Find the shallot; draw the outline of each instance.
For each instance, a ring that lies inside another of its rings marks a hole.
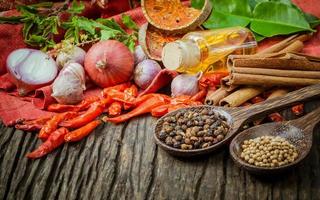
[[[144,52],[141,46],[139,45],[138,44],[135,48],[134,53],[134,59],[135,65],[136,65],[143,61],[144,60],[148,59],[148,57]]]
[[[51,96],[55,98],[60,104],[74,104],[78,103],[83,100],[83,91],[86,89],[85,84],[85,73],[83,68],[80,64],[76,63],[70,63],[64,67],[60,72],[58,76],[53,83],[52,88],[53,92]]]
[[[43,52],[38,50],[23,48],[22,49],[18,49],[10,53],[8,57],[6,62],[8,71],[12,77],[15,84],[18,90],[19,95],[23,96],[32,91],[39,88],[52,82],[57,75],[58,69],[54,60],[50,56]]]
[[[84,61],[86,53],[82,48],[75,46],[73,46],[67,50],[59,52],[56,59],[56,62],[59,68],[60,69],[61,69],[66,65],[71,62],[78,63],[82,65],[84,64]]]
[[[179,75],[174,78],[171,84],[171,88],[172,96],[175,97],[183,95],[187,95],[192,96],[196,94],[199,90],[199,87],[198,82],[202,75],[201,71],[200,73],[194,75],[184,74]]]
[[[128,48],[122,43],[118,41],[114,40],[108,40],[106,41],[101,41],[95,44],[90,48],[85,57],[84,67],[88,75],[94,83],[101,87],[108,87],[116,85],[125,82],[129,81],[132,75],[134,64],[134,60],[133,55]]]
[[[153,60],[147,59],[148,60],[144,60],[137,65],[134,71],[134,80],[135,82],[140,88],[145,89],[149,86],[158,73],[161,71],[161,67],[160,66],[157,62]]]

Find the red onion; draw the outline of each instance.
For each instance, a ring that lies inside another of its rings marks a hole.
[[[48,84],[53,81],[57,74],[58,70],[55,61],[48,55],[41,51],[32,49],[22,48],[24,49],[19,49],[11,52],[7,59],[7,67],[8,71],[14,79],[14,82],[17,87],[19,95],[23,96],[32,91],[43,86]]]
[[[199,73],[194,75],[184,74],[179,75],[174,78],[171,84],[171,88],[172,96],[175,97],[183,95],[187,95],[191,96],[196,94],[199,90],[198,82],[202,75],[202,72]]]
[[[78,63],[82,65],[83,65],[86,53],[82,48],[75,46],[72,47],[72,48],[67,51],[62,51],[58,53],[56,60],[56,62],[59,68],[62,69],[62,68],[70,63]]]
[[[108,40],[106,41],[101,41],[95,44],[90,48],[85,57],[84,67],[91,80],[99,86],[102,87],[108,87],[116,85],[124,82],[129,81],[132,75],[134,64],[134,59],[132,54],[128,48],[122,43],[118,41],[114,40]]]
[[[148,59],[147,55],[144,52],[141,46],[139,45],[138,44],[135,48],[134,53],[134,57],[135,65],[136,65],[143,61],[144,60]]]
[[[148,59],[146,60],[144,60],[137,65],[134,71],[134,80],[135,82],[140,88],[145,89],[150,85],[152,81],[161,70],[161,68],[159,64],[156,61]]]

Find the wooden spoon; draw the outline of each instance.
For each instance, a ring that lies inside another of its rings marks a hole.
[[[278,173],[293,167],[303,160],[307,156],[310,151],[312,144],[313,132],[314,128],[320,120],[320,107],[305,116],[295,120],[265,124],[250,128],[238,134],[232,141],[230,145],[230,153],[232,158],[237,164],[250,172],[255,173],[261,175],[265,174]],[[269,167],[258,167],[254,165],[251,165],[240,158],[242,150],[241,146],[244,140],[252,139],[257,137],[269,135],[267,136],[278,136],[282,137],[286,139],[297,148],[298,152],[298,156],[296,160],[289,164],[271,168]]]
[[[272,113],[280,109],[288,107],[300,102],[314,98],[320,96],[320,83],[315,85],[309,86],[289,93],[283,96],[277,98],[271,99],[265,101],[251,106],[247,108],[228,108],[224,107],[202,106],[193,107],[182,109],[177,110],[169,113],[160,118],[156,123],[154,137],[156,142],[159,146],[173,155],[187,157],[199,155],[209,153],[215,150],[230,141],[239,131],[242,127],[245,122],[255,120]],[[230,128],[228,133],[222,141],[206,148],[201,149],[185,150],[174,148],[165,144],[165,143],[160,140],[158,136],[162,127],[163,122],[165,117],[171,116],[175,116],[176,113],[181,111],[192,110],[196,111],[201,110],[205,107],[211,109],[217,112],[226,117],[228,123]]]

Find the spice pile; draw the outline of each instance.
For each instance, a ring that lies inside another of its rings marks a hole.
[[[227,119],[222,115],[212,110],[207,108],[202,109],[183,111],[178,111],[174,116],[168,116],[163,119],[162,127],[159,133],[158,138],[170,146],[181,149],[186,150],[206,148],[210,146],[223,140],[230,128],[227,122]]]
[[[248,140],[245,140],[242,145],[242,152],[240,156],[243,160],[252,165],[260,167],[276,167],[281,166],[292,163],[298,156],[298,152],[295,146],[291,144],[284,138],[277,136],[263,136]]]

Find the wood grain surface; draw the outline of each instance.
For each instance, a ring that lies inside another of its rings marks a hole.
[[[290,172],[275,177],[263,178],[251,175],[236,166],[231,159],[227,147],[202,158],[184,159],[172,157],[156,146],[153,140],[153,129],[156,119],[147,116],[134,119],[127,123],[119,125],[105,124],[98,127],[88,138],[73,144],[66,144],[43,159],[29,160],[24,156],[41,143],[33,132],[24,132],[0,125],[0,199],[78,199],[225,199],[320,199],[320,127],[316,128],[314,132],[314,141],[310,154],[302,164]],[[305,111],[309,112],[320,105],[320,102],[307,103]],[[283,112],[287,119],[293,119],[292,113],[288,110]]]

